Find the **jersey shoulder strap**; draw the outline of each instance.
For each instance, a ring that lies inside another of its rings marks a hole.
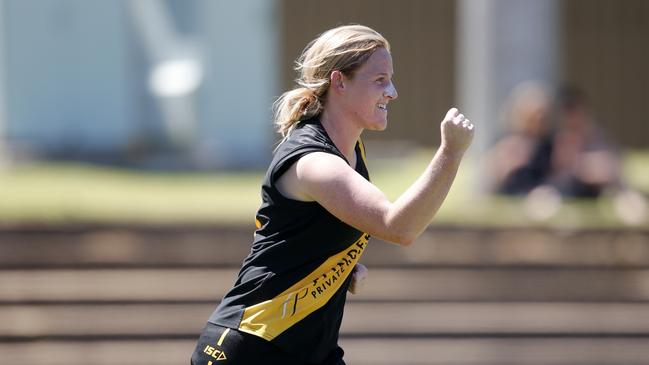
[[[311,120],[300,122],[300,125],[284,140],[280,144],[275,151],[267,176],[267,182],[271,185],[296,161],[306,154],[314,152],[324,152],[333,154],[345,159],[344,155],[341,153],[327,134],[324,128],[316,118]]]

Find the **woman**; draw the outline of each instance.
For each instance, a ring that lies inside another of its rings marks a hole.
[[[552,101],[550,95],[542,85],[532,81],[526,81],[515,87],[508,99],[506,106],[509,129],[503,137],[497,141],[489,154],[488,159],[489,170],[492,175],[492,190],[500,194],[511,195],[527,195],[547,182],[552,172],[553,136],[553,127],[551,119]]]
[[[370,235],[404,246],[410,245],[428,225],[445,198],[457,171],[461,159],[473,137],[473,124],[455,109],[450,109],[441,124],[442,144],[429,165],[418,180],[393,204],[380,190],[369,182],[364,149],[360,136],[363,130],[384,130],[387,125],[387,105],[398,96],[392,80],[393,70],[389,43],[374,30],[360,25],[348,25],[329,30],[310,43],[298,60],[299,87],[282,95],[276,103],[275,122],[284,138],[276,150],[262,186],[262,204],[256,216],[257,227],[251,252],[244,262],[235,284],[209,319],[192,357],[192,364],[207,364],[226,359],[232,364],[344,364],[337,342],[347,290],[352,282],[352,272],[367,244]]]

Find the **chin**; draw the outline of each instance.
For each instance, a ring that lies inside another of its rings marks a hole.
[[[371,127],[370,130],[377,131],[382,131],[386,130],[387,126],[387,120],[385,120],[378,123],[374,123]]]

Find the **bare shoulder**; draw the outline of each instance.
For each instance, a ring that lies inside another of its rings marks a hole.
[[[344,159],[331,153],[321,152],[315,152],[306,155],[301,158],[294,164],[298,179],[304,182],[309,183],[309,182],[320,183],[324,182],[345,173],[354,172]]]
[[[350,172],[354,172],[346,162],[341,157],[325,152],[312,152],[301,157],[277,180],[276,185],[278,189],[285,197],[296,200],[303,201],[315,201],[316,199],[309,192],[315,187],[326,188],[327,183],[339,178],[343,175]]]
[[[292,199],[304,201],[316,202],[337,218],[361,231],[389,240],[393,236],[384,233],[386,215],[392,205],[385,195],[375,186],[352,168],[342,157],[324,152],[313,152],[298,159],[278,181],[278,188],[283,195]]]

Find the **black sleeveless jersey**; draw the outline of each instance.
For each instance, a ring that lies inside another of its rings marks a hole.
[[[232,328],[264,338],[290,353],[309,362],[321,362],[337,345],[338,335],[352,270],[366,247],[370,236],[346,224],[331,214],[316,202],[303,202],[284,197],[276,188],[275,183],[288,168],[301,157],[312,152],[326,152],[345,158],[332,141],[317,119],[301,122],[285,141],[281,143],[275,153],[262,185],[262,203],[256,215],[257,228],[250,253],[244,261],[236,282],[209,319],[212,323]],[[355,148],[357,157],[356,171],[369,181],[364,148],[360,139]]]

